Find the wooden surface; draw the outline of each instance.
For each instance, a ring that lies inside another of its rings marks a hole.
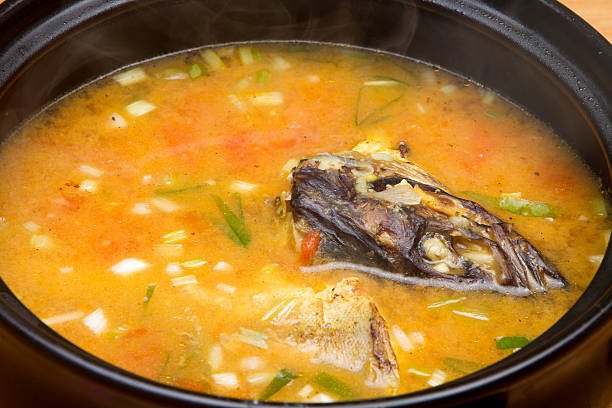
[[[604,36],[608,41],[612,42],[612,0],[558,0],[563,4],[580,16]],[[3,1],[5,0],[0,0],[0,5]]]
[[[559,1],[586,21],[604,36],[608,41],[612,42],[612,0],[561,0]]]

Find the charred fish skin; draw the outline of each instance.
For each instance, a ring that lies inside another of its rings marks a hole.
[[[565,287],[567,282],[528,241],[513,229],[512,225],[504,222],[475,202],[454,196],[444,186],[415,164],[391,159],[381,160],[355,152],[347,152],[335,155],[325,153],[303,159],[292,173],[292,190],[290,203],[296,227],[301,231],[320,230],[322,238],[320,257],[333,260],[350,261],[383,268],[397,274],[422,278],[436,286],[441,282],[448,282],[450,287],[467,290],[487,288],[498,292],[522,295],[546,291],[548,287]]]

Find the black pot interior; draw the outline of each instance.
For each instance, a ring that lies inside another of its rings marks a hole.
[[[93,1],[83,2],[61,1],[34,2],[9,0],[0,16],[0,49],[0,138],[5,138],[16,128],[49,103],[76,88],[122,66],[180,50],[218,43],[275,40],[323,41],[366,47],[410,57],[451,71],[495,90],[551,126],[555,132],[571,145],[600,178],[604,190],[610,190],[610,144],[612,136],[612,85],[610,75],[612,56],[610,45],[581,22],[569,23],[567,9],[547,1],[513,2],[367,0],[255,0]],[[483,393],[484,377],[492,372],[502,379],[510,373],[525,371],[529,360],[534,364],[552,354],[551,343],[559,350],[605,320],[610,304],[611,262],[607,259],[587,292],[570,312],[532,347],[480,373],[467,377],[439,390],[418,393],[403,402],[421,403],[431,398],[445,400],[460,392],[485,394],[495,392],[495,387]],[[13,300],[7,288],[0,286],[0,294],[14,305],[6,308],[14,325],[24,325],[19,320],[29,321],[34,328],[41,326],[26,310]],[[38,340],[45,347],[47,341],[66,346],[48,331],[48,339]],[[579,328],[577,321],[585,323],[587,327]]]

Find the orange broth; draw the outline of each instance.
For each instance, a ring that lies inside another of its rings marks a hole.
[[[532,341],[558,320],[573,304],[593,278],[608,242],[609,226],[599,183],[577,156],[549,128],[486,89],[427,66],[377,54],[334,48],[289,48],[284,45],[260,45],[246,49],[235,47],[176,55],[140,65],[146,76],[124,85],[108,76],[57,102],[5,142],[0,151],[0,275],[21,301],[55,331],[89,352],[120,367],[153,380],[201,392],[250,399],[257,398],[282,368],[300,375],[270,398],[281,401],[333,401],[347,398],[312,382],[318,373],[332,374],[362,398],[406,393],[447,382],[508,356],[514,350],[497,348],[496,338],[521,335]],[[522,198],[546,203],[556,209],[554,218],[522,216],[482,203],[490,212],[513,225],[569,280],[569,287],[522,298],[505,295],[400,285],[353,272],[302,274],[300,255],[294,245],[288,217],[279,217],[274,199],[289,188],[287,161],[316,153],[347,150],[367,139],[395,146],[402,140],[411,148],[408,157],[459,195],[469,191],[493,197],[519,192]],[[265,314],[306,287],[321,290],[348,276],[358,276],[386,321],[399,366],[400,386],[397,390],[367,387],[364,373],[347,371],[310,360],[309,355],[275,339]],[[213,196],[222,199],[236,215],[242,207],[250,241],[244,246],[226,234],[228,226]],[[399,82],[385,89],[363,90],[364,82],[384,79]],[[127,106],[136,101],[145,101],[155,108],[145,114],[142,103],[131,115]],[[402,331],[411,342],[397,340]]]

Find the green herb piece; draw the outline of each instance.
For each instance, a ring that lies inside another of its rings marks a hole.
[[[147,286],[145,297],[143,299],[143,304],[146,305],[149,303],[154,293],[155,287],[156,289],[156,284],[152,283]]]
[[[166,377],[167,376],[166,372],[169,365],[170,360],[171,356],[171,352],[165,351],[165,358],[160,369],[158,373],[157,378],[161,379]]]
[[[537,217],[556,217],[557,211],[552,205],[542,202],[532,201],[516,197],[507,196],[501,197],[493,197],[473,192],[464,192],[464,194],[471,198],[481,202],[487,205],[494,206],[503,210],[524,216]]]
[[[262,84],[267,84],[270,82],[271,78],[271,73],[268,69],[264,69],[256,72],[256,82]]]
[[[389,77],[374,77],[365,82],[359,89],[355,106],[355,113],[354,122],[357,127],[377,124],[389,118],[391,116],[386,114],[387,109],[401,99],[405,94],[408,86],[405,82]]]
[[[289,44],[285,49],[285,51],[294,53],[297,52],[312,52],[312,48],[308,46],[300,44]]]
[[[253,48],[252,51],[253,58],[255,61],[259,61],[260,60],[262,55],[260,50],[255,48]]]
[[[203,67],[196,63],[189,65],[188,73],[191,78],[194,79],[206,74],[204,71],[205,69],[201,68]]]
[[[496,338],[496,343],[497,349],[503,350],[508,349],[513,349],[520,348],[524,347],[530,343],[530,341],[528,338],[521,336],[510,336],[506,337],[500,337]]]
[[[259,400],[266,400],[268,399],[279,391],[293,380],[299,376],[288,369],[285,368],[280,370],[278,374],[274,377],[268,385],[258,397]]]
[[[496,119],[501,117],[504,116],[504,113],[502,112],[490,109],[485,111],[485,115],[490,118],[492,119]]]
[[[190,192],[194,192],[209,187],[209,184],[196,184],[194,185],[190,185],[181,187],[169,188],[163,188],[155,189],[154,192],[157,195],[170,195]]]
[[[317,385],[334,394],[344,399],[355,399],[358,397],[351,387],[346,384],[335,377],[329,374],[325,373],[321,373],[313,378],[313,382]]]
[[[471,361],[452,358],[449,357],[444,359],[443,361],[445,365],[461,373],[465,374],[469,374],[473,372],[477,371],[485,367],[485,365],[480,363]]]
[[[222,224],[218,225],[222,230],[231,240],[244,247],[247,247],[251,240],[251,236],[245,224],[243,210],[240,195],[236,194],[236,203],[237,213],[231,210],[229,206],[219,197],[216,195],[211,195],[223,217],[225,221],[226,225]]]

